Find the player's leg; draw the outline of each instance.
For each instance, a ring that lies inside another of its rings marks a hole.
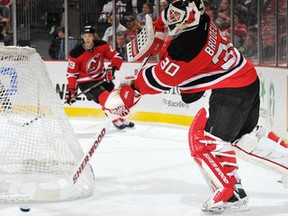
[[[237,174],[238,165],[237,164],[235,152],[231,148],[230,143],[223,140],[218,137],[212,135],[204,130],[208,119],[206,116],[206,111],[203,107],[197,114],[189,130],[189,141],[191,153],[198,165],[213,193],[211,197],[203,204],[202,211],[221,212],[230,208],[245,209],[248,198],[241,184],[241,180]]]
[[[250,114],[251,109],[258,97],[259,82],[258,81],[246,87],[236,89],[234,88],[218,89],[212,90],[209,102],[209,119],[204,115],[204,111],[199,112],[193,122],[189,133],[191,151],[194,158],[199,165],[210,186],[213,190],[213,194],[203,206],[203,211],[210,211],[214,212],[221,211],[231,208],[237,208],[240,210],[247,209],[246,205],[248,198],[241,184],[240,178],[237,174],[237,165],[236,156],[231,144],[236,138],[239,133],[243,128],[245,121]],[[258,114],[255,118],[253,125],[251,124],[250,132],[256,126],[258,118]]]
[[[288,188],[288,144],[286,143],[278,136],[272,131],[268,130],[263,127],[258,125],[255,127],[258,121],[260,101],[259,97],[257,97],[243,126],[236,138],[238,139],[232,145],[236,147],[236,153],[241,157],[246,160],[257,163],[269,169],[282,175],[282,181],[284,186]]]
[[[134,123],[125,119],[129,117],[130,113],[129,109],[126,109],[126,108],[123,101],[120,96],[119,91],[114,89],[114,84],[112,83],[103,83],[103,84],[93,89],[86,93],[85,94],[88,100],[92,100],[102,106],[102,108],[107,116],[112,119],[112,122],[116,128],[121,129],[123,129],[127,127],[134,127]],[[93,85],[94,85],[94,82],[90,82],[92,83],[87,83],[79,84],[79,87],[82,91],[88,88]],[[134,95],[134,90],[133,93]],[[130,93],[129,96],[130,98]]]
[[[119,89],[115,89],[111,91],[103,107],[104,110],[106,110],[106,114],[111,117],[116,119],[112,121],[115,127],[119,129],[129,128],[133,128],[134,127],[134,123],[126,119],[130,116],[130,109],[135,106],[135,105],[140,99],[140,95],[135,92],[130,86],[126,85],[122,85]],[[114,113],[113,109],[114,110],[118,109],[123,110],[123,111]],[[124,113],[124,116],[122,116],[122,112]]]
[[[282,182],[284,186],[288,188],[288,145],[279,137],[275,133],[257,125],[251,133],[243,135],[240,139],[234,142],[233,144],[236,148],[237,154],[242,158],[249,161],[254,162],[282,175]]]

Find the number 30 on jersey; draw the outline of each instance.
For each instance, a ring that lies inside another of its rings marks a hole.
[[[167,74],[173,77],[178,72],[180,68],[180,66],[175,63],[171,62],[170,61],[168,57],[165,58],[165,59],[161,61],[160,66],[163,71]]]

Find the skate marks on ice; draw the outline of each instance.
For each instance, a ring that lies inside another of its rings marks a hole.
[[[82,200],[58,203],[36,204],[32,205],[28,216],[52,216],[67,215],[74,216],[79,215],[92,216],[149,216],[188,216],[209,215],[201,211],[202,204],[208,199],[210,192],[196,164],[191,157],[187,141],[188,127],[142,123],[136,122],[135,129],[122,132],[112,131],[108,132],[91,161],[95,175],[96,183],[93,196]],[[288,214],[288,191],[284,189],[282,185],[276,182],[280,177],[262,168],[239,159],[239,174],[242,178],[242,183],[249,197],[250,212],[238,212],[220,215],[263,216],[283,216]],[[93,142],[93,138],[97,132],[97,122],[90,121],[70,120],[78,136],[81,133],[80,143],[84,149],[89,143]],[[0,204],[0,216],[13,215],[28,215],[19,211],[19,205]]]
[[[187,134],[188,128],[177,126],[141,123],[136,123],[135,130],[128,130],[123,134],[110,134],[109,141],[103,148],[99,148],[99,157],[95,157],[96,164],[99,164],[98,177],[96,171],[95,172],[97,183],[95,197],[101,200],[103,197],[115,199],[119,198],[119,207],[121,210],[121,203],[128,208],[123,210],[122,215],[131,215],[134,213],[142,215],[149,215],[145,212],[151,210],[151,215],[180,215],[206,215],[200,211],[203,202],[209,197],[210,193],[198,168],[191,157],[187,141]],[[284,189],[281,184],[275,182],[280,177],[262,168],[240,160],[240,173],[242,177],[243,184],[249,196],[250,200],[248,204],[251,210],[243,215],[285,215],[288,210],[288,191]],[[144,213],[139,214],[144,206]],[[140,211],[129,210],[135,208]],[[114,163],[108,163],[113,159]],[[232,214],[237,216],[237,212]],[[127,198],[131,196],[135,198]]]

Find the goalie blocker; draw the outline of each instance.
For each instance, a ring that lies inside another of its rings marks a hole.
[[[127,57],[129,62],[135,61],[137,60],[142,61],[146,56],[150,55],[154,56],[158,54],[160,52],[164,42],[165,34],[162,32],[155,32],[154,29],[153,22],[151,16],[147,14],[145,17],[146,21],[145,25],[139,34],[132,40],[126,45],[127,53]]]
[[[115,89],[110,92],[106,91],[102,92],[98,98],[99,102],[107,116],[113,120],[116,120],[120,118],[122,119],[126,119],[130,117],[130,109],[135,106],[135,105],[140,99],[140,95],[135,92],[134,91],[131,86],[124,84],[119,89]]]

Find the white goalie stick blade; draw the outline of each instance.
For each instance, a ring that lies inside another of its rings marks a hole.
[[[67,179],[60,179],[53,182],[45,182],[38,185],[32,186],[28,195],[31,201],[34,200],[40,201],[43,200],[61,200],[61,201],[65,200],[70,196],[73,191],[75,183],[77,185],[78,180],[81,176],[85,168],[93,156],[96,150],[106,133],[108,129],[111,125],[111,121],[106,119],[100,126],[100,131],[95,138],[94,142],[90,146],[73,172],[71,176]],[[57,185],[57,188],[54,186]]]
[[[128,62],[136,61],[137,60],[144,56],[146,53],[150,48],[154,41],[155,37],[155,35],[153,25],[153,21],[150,15],[147,14],[145,17],[146,18],[146,22],[145,25],[137,36],[126,45]]]

